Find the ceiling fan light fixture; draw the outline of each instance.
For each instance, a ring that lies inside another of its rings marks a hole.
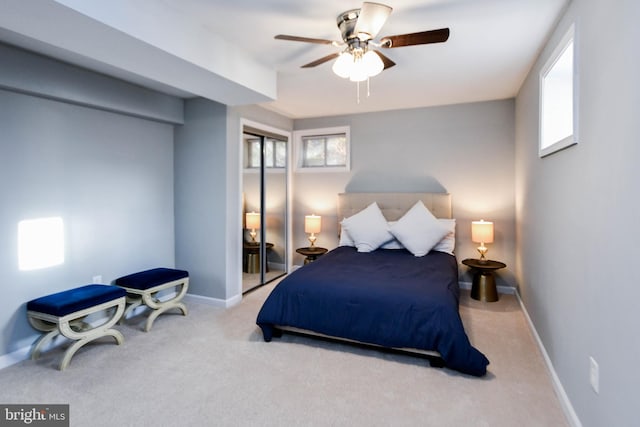
[[[384,64],[381,58],[373,51],[369,50],[364,55],[362,58],[362,62],[367,70],[368,77],[372,77],[377,75],[381,73],[384,68]]]
[[[332,71],[337,75],[342,78],[349,78],[351,74],[352,69],[354,66],[354,59],[352,54],[348,52],[342,52],[338,58],[337,58],[332,67]]]
[[[356,82],[363,81],[379,74],[384,70],[384,64],[381,58],[373,51],[368,51],[363,55],[358,52],[355,55],[345,51],[337,58],[332,67],[333,72],[341,78],[349,78],[350,81]]]
[[[356,58],[353,65],[349,78],[353,82],[358,82],[367,80],[369,76],[368,71],[366,65],[362,59],[363,58]]]

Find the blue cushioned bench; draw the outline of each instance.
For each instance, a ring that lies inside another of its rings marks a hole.
[[[35,342],[31,354],[31,359],[36,360],[44,346],[57,336],[61,335],[75,342],[67,349],[59,366],[60,371],[66,369],[73,355],[84,345],[99,338],[106,336],[114,337],[118,345],[124,343],[124,337],[120,332],[112,328],[123,315],[126,301],[126,292],[121,288],[114,286],[94,284],[84,286],[56,293],[32,300],[27,303],[27,315],[29,323],[36,329],[46,333]],[[111,315],[108,320],[95,327],[83,321],[88,315],[105,310]]]
[[[183,315],[187,316],[187,308],[181,301],[188,289],[189,275],[187,271],[167,268],[156,268],[132,274],[116,279],[115,284],[125,290],[127,294],[127,301],[130,305],[127,307],[122,320],[124,320],[135,308],[144,304],[152,310],[146,322],[145,331],[149,332],[155,319],[161,314],[174,308],[180,309]],[[157,296],[158,292],[176,287],[176,293],[173,298],[166,300],[160,300]]]

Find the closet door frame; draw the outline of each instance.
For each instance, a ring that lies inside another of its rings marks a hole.
[[[275,139],[286,141],[287,153],[287,158],[285,171],[286,189],[286,194],[285,225],[284,230],[285,234],[284,239],[286,243],[285,254],[285,275],[291,271],[292,249],[291,215],[292,209],[291,197],[292,191],[291,180],[292,132],[277,128],[257,122],[242,118],[240,122],[241,165],[239,178],[241,191],[244,191],[244,171],[245,169],[244,160],[246,153],[243,139],[243,135],[250,134],[260,137],[261,141],[260,196],[260,206],[261,204],[260,216],[261,224],[264,224],[265,216],[264,208],[265,204],[265,164],[264,141],[268,138],[272,137]],[[264,273],[267,260],[265,247],[266,239],[266,232],[265,227],[261,227],[260,232],[260,242],[261,246],[260,251],[260,281],[263,285],[265,280]],[[240,281],[240,295],[242,295],[242,281]],[[241,208],[239,212],[244,212]],[[240,239],[244,239],[241,234]]]

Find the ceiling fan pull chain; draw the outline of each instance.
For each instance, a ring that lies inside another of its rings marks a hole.
[[[370,95],[370,79],[371,78],[367,77],[367,99]]]
[[[360,89],[359,85],[360,83],[359,81],[355,83],[357,83],[357,104],[361,103],[360,102]]]

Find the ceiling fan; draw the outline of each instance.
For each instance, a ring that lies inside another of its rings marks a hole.
[[[449,38],[450,30],[446,28],[399,35],[382,37],[379,41],[375,41],[376,37],[392,11],[391,7],[382,4],[370,2],[364,2],[361,8],[349,10],[342,13],[337,17],[337,25],[342,35],[342,41],[337,41],[288,35],[276,35],[275,39],[330,45],[344,49],[340,52],[333,53],[302,66],[302,68],[311,68],[337,58],[332,68],[334,72],[341,77],[357,82],[365,80],[397,64],[378,50],[371,48],[392,48],[445,42]]]

